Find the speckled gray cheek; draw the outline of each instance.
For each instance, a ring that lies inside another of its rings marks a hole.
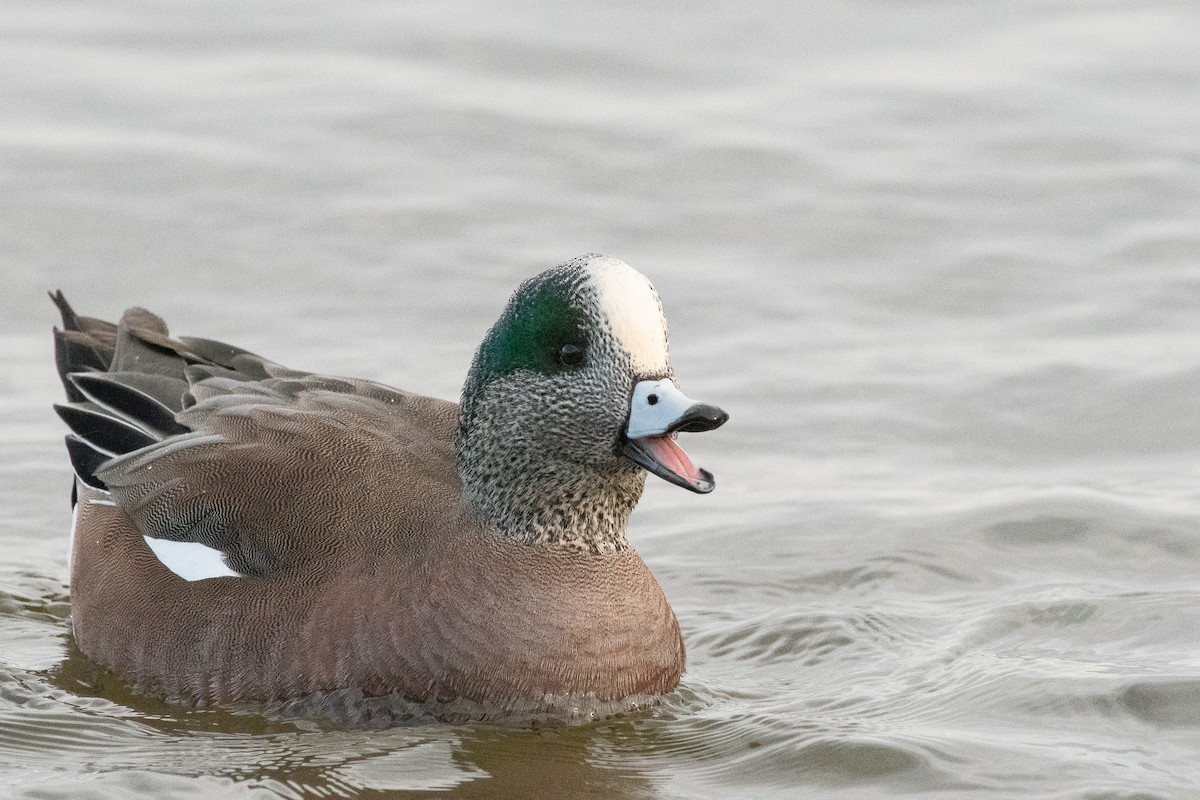
[[[599,299],[590,283],[579,278],[586,261],[564,265],[553,277],[572,286],[571,303],[585,318],[587,353],[584,367],[549,375],[526,369],[492,378],[464,394],[458,449],[459,468],[467,498],[491,529],[531,544],[551,544],[582,552],[609,553],[629,549],[625,534],[628,517],[641,495],[646,474],[616,453],[627,420],[628,400],[636,379],[629,354],[617,343],[607,319],[599,311]]]
[[[640,497],[645,474],[618,460],[608,444],[598,441],[594,426],[580,430],[570,418],[555,418],[555,399],[544,392],[545,377],[526,372],[512,375],[493,387],[494,395],[482,407],[460,443],[459,464],[466,495],[492,530],[531,544],[548,543],[587,553],[619,552],[629,548],[624,533],[628,515]],[[545,428],[517,429],[511,424],[514,417],[547,420]],[[603,425],[610,430],[619,430],[620,420]],[[593,424],[603,416],[596,410],[592,411]]]

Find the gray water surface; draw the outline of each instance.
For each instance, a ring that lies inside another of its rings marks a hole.
[[[0,794],[6,798],[612,797],[617,798],[1183,798],[1200,796],[1200,7],[1178,2],[539,4],[349,2],[336,4],[0,1],[0,501]],[[686,392],[725,406],[733,421],[684,444],[719,482],[707,498],[650,482],[629,536],[661,581],[685,629],[690,665],[682,687],[656,710],[579,727],[422,726],[365,732],[235,710],[191,709],[137,696],[72,649],[66,576],[69,472],[56,419],[48,289],[62,288],[81,312],[111,318],[135,303],[162,313],[177,332],[232,341],[294,367],[369,378],[455,399],[475,346],[521,279],[589,250],[624,259],[655,280],[672,326],[672,359]]]

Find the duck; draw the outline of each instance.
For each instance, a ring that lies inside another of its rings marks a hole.
[[[678,433],[715,430],[729,415],[715,405],[692,400],[679,389],[669,357],[667,325],[659,296],[648,278],[620,260],[592,253],[547,270],[521,283],[476,350],[458,403],[403,391],[373,381],[300,372],[216,339],[172,336],[162,318],[140,307],[127,309],[116,324],[77,314],[59,290],[51,295],[63,322],[54,332],[56,366],[68,399],[54,408],[69,429],[65,445],[74,472],[69,577],[72,634],[82,654],[144,694],[201,705],[266,703],[342,693],[446,706],[463,703],[504,714],[563,706],[624,707],[673,692],[686,666],[680,625],[659,583],[627,538],[627,523],[649,473],[700,495],[712,491],[715,479],[678,445]]]

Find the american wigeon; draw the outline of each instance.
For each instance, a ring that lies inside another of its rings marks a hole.
[[[419,701],[466,701],[508,709],[590,698],[601,703],[668,692],[677,686],[686,658],[677,620],[656,580],[626,539],[626,520],[642,493],[646,470],[698,493],[709,492],[714,481],[675,444],[675,432],[710,430],[728,419],[719,408],[689,400],[675,385],[660,300],[647,278],[616,259],[588,254],[523,282],[479,347],[458,405],[360,380],[293,371],[240,348],[205,339],[170,336],[163,320],[140,307],[127,310],[117,325],[77,315],[58,292],[64,330],[55,332],[57,365],[70,402],[56,408],[71,430],[66,442],[76,476],[70,583],[74,635],[82,652],[148,693],[209,703],[269,701],[348,689],[365,696],[395,695]]]

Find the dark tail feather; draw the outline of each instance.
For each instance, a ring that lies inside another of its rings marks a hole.
[[[143,430],[107,413],[101,409],[94,409],[82,404],[55,404],[54,409],[75,435],[99,451],[107,453],[109,458],[137,450],[155,443],[161,441]]]
[[[182,409],[182,398],[188,387],[184,381],[165,376],[134,373],[77,373],[69,376],[71,381],[86,398],[99,406],[101,410],[115,415],[136,426],[158,440],[174,435],[186,433],[190,430],[175,420],[175,412]]]
[[[57,307],[62,318],[63,330],[54,329],[56,367],[68,399],[72,402],[84,402],[84,397],[68,378],[70,373],[92,371],[107,371],[111,364],[115,349],[116,337],[116,326],[101,320],[77,315],[60,290],[49,295]]]
[[[107,487],[95,474],[99,467],[111,458],[111,455],[98,450],[84,440],[73,434],[69,434],[64,438],[74,472],[83,483],[94,488],[107,491]],[[76,497],[73,490],[72,497],[72,506],[76,502]]]
[[[85,399],[68,377],[71,373],[78,373],[86,371],[105,371],[108,365],[90,341],[84,336],[72,331],[61,331],[55,328],[54,333],[56,367],[68,399],[72,402],[81,402]]]
[[[50,294],[50,298],[58,308],[63,322],[64,329],[68,331],[79,332],[105,340],[111,346],[115,338],[117,326],[112,323],[91,317],[77,315],[60,290]]]
[[[251,380],[305,375],[286,370],[246,350],[214,340],[195,338],[172,338],[165,322],[151,311],[135,307],[124,312],[118,325],[77,314],[60,290],[49,294],[62,316],[62,330],[54,330],[56,366],[69,402],[54,408],[73,433],[67,437],[68,452],[80,482],[101,489],[105,482],[95,474],[111,459],[192,431],[177,421],[175,416],[196,401],[227,392],[226,385]]]
[[[103,489],[105,484],[95,473],[108,460],[190,431],[175,420],[175,413],[181,410],[189,385],[183,374],[189,365],[205,362],[207,357],[193,354],[187,344],[171,339],[165,321],[145,309],[132,308],[125,312],[119,324],[77,314],[60,290],[49,294],[61,314],[63,330],[54,330],[56,366],[70,403],[55,406],[55,410],[73,432],[66,439],[68,453],[77,476],[86,485]],[[230,347],[229,358],[238,355]]]
[[[55,290],[57,291],[48,293],[50,298],[58,308],[63,324],[65,330],[74,331],[80,330],[78,317],[66,299],[61,290]]]
[[[112,372],[134,372],[158,375],[184,380],[184,370],[191,361],[182,344],[171,340],[165,322],[158,316],[142,308],[134,307],[125,311],[117,327],[115,351],[110,368]]]

